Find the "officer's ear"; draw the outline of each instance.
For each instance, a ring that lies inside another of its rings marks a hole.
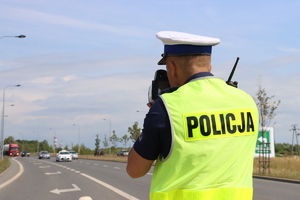
[[[211,63],[209,67],[209,72],[211,72],[212,68],[212,67]]]
[[[175,87],[180,85],[178,83],[179,75],[178,66],[176,64],[173,59],[169,58],[167,58],[166,63],[167,74],[169,82],[171,87]]]
[[[176,76],[178,70],[176,64],[173,60],[169,60],[167,67],[167,71],[170,73],[168,74],[172,76],[172,77]]]

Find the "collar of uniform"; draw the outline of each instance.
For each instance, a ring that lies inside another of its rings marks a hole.
[[[184,83],[187,83],[194,79],[208,76],[213,76],[213,74],[209,72],[201,72],[194,74],[194,75],[187,79],[188,80]]]

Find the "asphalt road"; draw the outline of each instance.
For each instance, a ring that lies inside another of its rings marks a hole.
[[[104,200],[148,199],[149,187],[151,177],[151,173],[142,178],[133,180],[127,174],[125,170],[126,164],[124,163],[100,161],[88,160],[74,160],[71,162],[55,162],[55,158],[45,159],[39,159],[32,157],[20,157],[16,159],[22,164],[24,171],[18,179],[0,190],[0,199],[7,199],[46,200],[67,200],[77,200],[81,197],[88,196],[95,200]]]
[[[285,180],[279,181],[269,180],[254,178],[254,200],[299,200],[300,198],[300,182],[296,183],[287,181]]]
[[[42,160],[32,157],[20,157],[13,161],[12,170],[19,172],[18,162],[23,166],[24,172],[14,181],[7,185],[2,185],[5,180],[1,180],[6,176],[0,176],[0,199],[11,200],[9,199],[44,200],[67,200],[77,200],[85,196],[89,196],[93,200],[123,200],[130,199],[135,200],[139,199],[144,200],[148,199],[149,188],[153,169],[144,177],[137,179],[131,179],[125,171],[126,163],[92,160],[87,160],[81,159],[70,162],[55,162],[54,158]],[[254,178],[254,200],[296,200],[300,199],[300,184],[279,181],[259,179]]]

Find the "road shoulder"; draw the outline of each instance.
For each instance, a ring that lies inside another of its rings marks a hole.
[[[284,182],[291,183],[300,184],[300,181],[299,180],[287,179],[274,177],[262,176],[254,175],[253,178],[260,179],[270,180]]]
[[[4,187],[9,184],[15,180],[22,174],[24,170],[22,165],[18,160],[17,162],[16,158],[12,158],[10,159],[11,163],[10,166],[1,174],[0,175],[0,190]]]

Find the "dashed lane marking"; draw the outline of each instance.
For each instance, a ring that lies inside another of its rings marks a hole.
[[[127,193],[104,182],[91,176],[84,173],[80,173],[80,171],[75,171],[75,170],[62,165],[57,165],[57,164],[46,161],[43,162],[47,162],[51,164],[56,165],[63,168],[66,168],[87,178],[103,186],[112,191],[129,200],[139,200],[139,199]],[[116,169],[121,169],[118,167],[113,167]],[[107,165],[103,165],[103,167],[108,167]]]
[[[50,166],[39,166],[39,168],[50,168]]]

